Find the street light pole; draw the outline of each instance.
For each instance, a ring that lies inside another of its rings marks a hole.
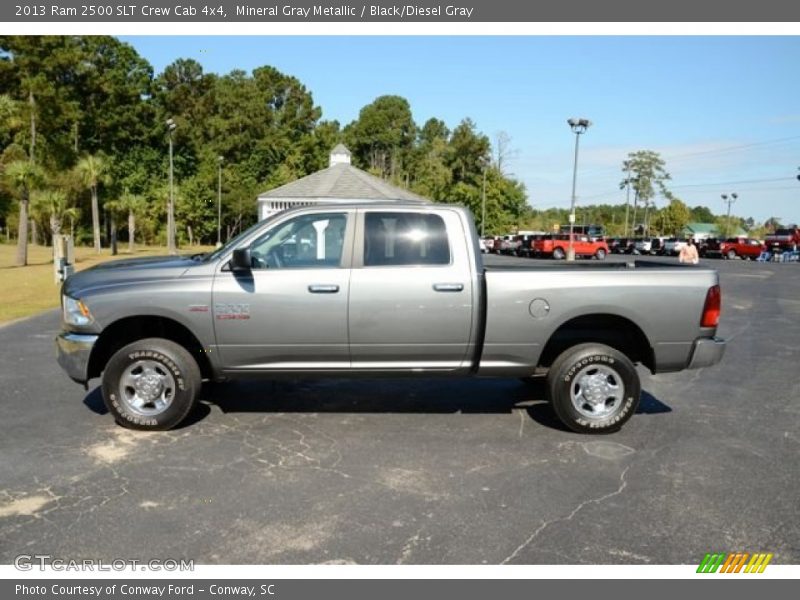
[[[736,193],[731,193],[730,197],[726,194],[721,195],[722,201],[728,204],[727,213],[725,228],[725,233],[724,238],[729,238],[730,219],[731,205],[737,200],[738,196]]]
[[[218,215],[217,238],[216,247],[218,248],[222,246],[221,239],[221,184],[222,166],[224,159],[222,156],[218,156]]]
[[[486,176],[487,166],[485,163],[483,166],[483,173],[482,196],[482,208],[481,231],[481,238],[483,238],[485,234],[486,208]]]
[[[625,230],[624,237],[627,238],[628,236],[629,209],[630,205],[630,165],[629,163],[626,172],[626,201],[625,224]]]
[[[173,173],[173,133],[176,128],[175,121],[171,118],[165,121],[168,129],[169,143],[169,197],[167,213],[167,242],[169,254],[177,254],[175,235],[174,210],[174,196]]]
[[[575,147],[573,175],[571,203],[571,208],[569,217],[570,227],[569,231],[570,235],[567,257],[567,261],[575,261],[575,255],[573,242],[574,232],[576,192],[577,167],[579,152],[579,143],[580,135],[586,132],[591,123],[589,120],[581,118],[571,118],[567,121],[571,129],[576,136]]]

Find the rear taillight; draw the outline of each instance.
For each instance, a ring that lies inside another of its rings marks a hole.
[[[718,326],[721,309],[721,290],[719,285],[715,285],[708,290],[703,310],[701,322],[701,327],[716,327]]]

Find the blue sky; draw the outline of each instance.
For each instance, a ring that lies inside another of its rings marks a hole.
[[[408,99],[418,125],[433,116],[443,119],[452,129],[466,115],[475,121],[479,130],[494,138],[498,131],[508,132],[516,153],[509,170],[526,184],[530,203],[537,208],[570,205],[573,139],[565,120],[572,116],[589,118],[594,124],[582,138],[578,180],[578,203],[624,202],[624,193],[618,190],[621,162],[629,151],[649,149],[661,152],[672,175],[673,193],[691,205],[704,204],[719,214],[725,211],[720,194],[736,192],[740,197],[732,212],[761,221],[773,215],[787,222],[800,222],[800,126],[800,37],[450,37],[384,36],[378,37],[124,36],[159,72],[176,58],[195,58],[209,72],[223,73],[269,64],[303,81],[326,117],[345,124],[357,117],[359,109],[381,94],[398,94]]]

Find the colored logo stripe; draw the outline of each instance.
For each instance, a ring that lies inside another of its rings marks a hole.
[[[773,557],[773,553],[758,553],[752,554],[739,552],[730,554],[724,553],[706,553],[696,571],[698,573],[716,573],[727,574],[744,572],[745,573],[763,573],[766,567]]]
[[[755,554],[744,570],[745,573],[763,573],[766,567],[774,555],[770,553],[768,554],[762,553],[760,554]]]
[[[707,553],[698,568],[696,572],[701,573],[715,573],[726,557],[726,553]]]

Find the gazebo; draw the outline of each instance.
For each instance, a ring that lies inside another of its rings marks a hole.
[[[300,206],[323,204],[339,204],[357,202],[430,202],[427,199],[402,188],[390,184],[383,180],[351,165],[351,153],[343,144],[339,144],[331,150],[329,167],[297,180],[260,194],[257,199],[259,221],[281,211]]]

